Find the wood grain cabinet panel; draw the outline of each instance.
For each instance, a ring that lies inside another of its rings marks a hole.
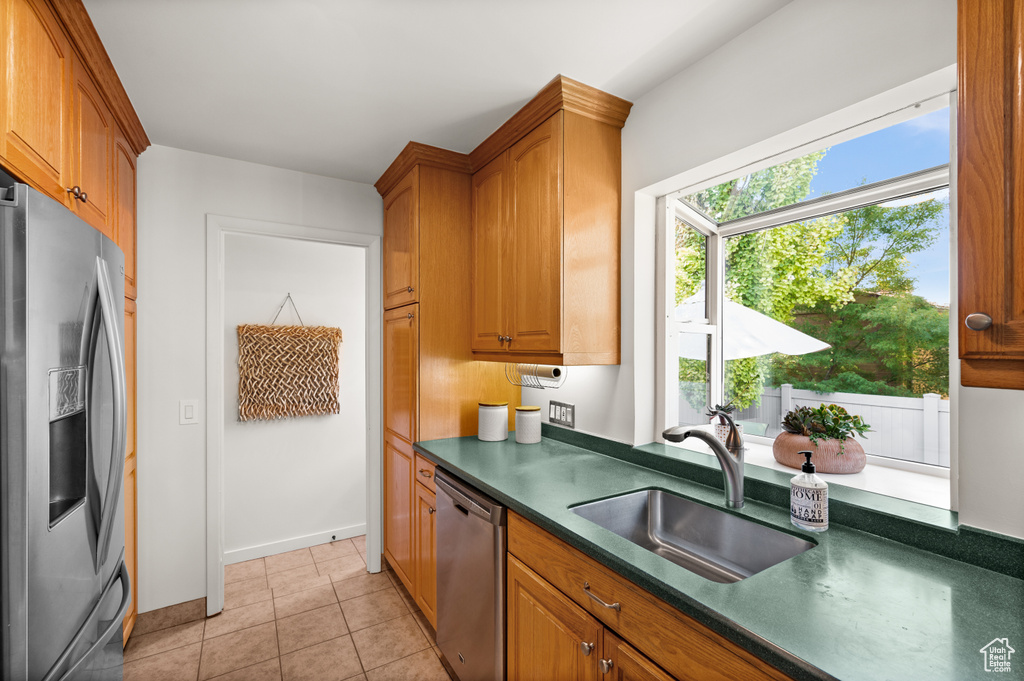
[[[113,180],[113,229],[116,242],[124,254],[125,296],[135,301],[137,294],[136,272],[137,268],[136,229],[136,157],[123,133],[118,129],[114,139]]]
[[[1024,4],[1024,0],[960,0],[958,7],[958,179],[957,196],[958,216],[959,356],[961,360],[961,383],[967,386],[1024,389],[1024,131]],[[973,329],[967,326],[968,316],[976,313],[989,315],[991,326]]]
[[[70,95],[72,49],[55,16],[43,0],[4,0],[0,5],[0,17],[3,21],[0,62],[0,86],[4,95],[0,101],[0,115],[3,125],[3,135],[0,139],[0,153],[6,167],[45,193],[69,206],[69,200],[65,188],[70,185],[69,178],[71,170]]]
[[[621,164],[620,131],[629,109],[629,103],[568,79],[557,78],[470,155],[485,162],[473,176],[474,286],[474,323],[471,341],[476,358],[485,360],[570,365],[618,364],[620,360],[620,256]]]
[[[417,439],[416,422],[418,414],[418,401],[419,305],[413,305],[386,311],[384,315],[383,333],[384,339],[384,421],[385,429],[411,443]]]
[[[414,552],[413,481],[414,456],[411,444],[392,434],[386,432],[384,442],[384,506],[386,510],[384,517],[384,554],[391,566],[406,585],[413,592],[413,578],[416,573]]]
[[[561,349],[562,287],[562,112],[558,112],[510,148],[508,164],[511,238],[507,278],[507,293],[504,301],[510,341],[506,344],[509,351],[558,354]]]
[[[437,598],[436,575],[437,568],[436,513],[436,495],[423,485],[417,484],[415,488],[416,527],[415,534],[415,547],[416,559],[414,600],[433,627],[437,626]]]
[[[384,199],[383,275],[384,283],[384,309],[390,309],[417,301],[419,284],[419,196],[418,168],[414,168]]]
[[[112,193],[114,121],[91,77],[80,60],[74,59],[72,99],[73,110],[72,121],[72,136],[73,144],[71,181],[73,186],[80,187],[82,198],[73,200],[71,205],[77,214],[111,239],[116,241],[113,220],[109,219]]]
[[[128,408],[127,423],[126,451],[123,490],[125,538],[125,558],[131,582],[131,603],[123,621],[123,635],[126,644],[136,621],[138,609],[138,585],[137,581],[138,569],[137,516],[137,472],[136,391],[137,375],[136,327],[136,303],[128,298],[125,304],[124,332],[126,383]]]
[[[509,681],[530,681],[542,679],[557,679],[561,681],[597,681],[601,676],[599,667],[602,651],[602,625],[514,556],[507,557],[507,677]]]
[[[609,669],[606,675],[607,681],[673,681],[673,677],[665,672],[634,648],[610,631],[606,629],[603,633],[603,657]]]
[[[472,177],[473,270],[473,321],[471,343],[473,351],[504,351],[506,328],[504,304],[507,273],[505,272],[506,250],[511,244],[508,228],[508,154],[504,152]]]

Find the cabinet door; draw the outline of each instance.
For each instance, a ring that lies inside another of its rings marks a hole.
[[[505,267],[508,255],[506,251],[509,245],[507,169],[508,153],[497,157],[473,176],[472,183],[473,275],[472,295],[473,305],[473,322],[472,349],[478,351],[498,351],[504,349],[504,336],[509,335],[504,314],[504,296],[513,293],[505,288],[506,278]]]
[[[385,432],[389,431],[411,443],[416,441],[417,431],[416,424],[418,413],[418,353],[419,305],[415,304],[386,311],[383,318],[384,324],[384,420]]]
[[[113,192],[113,225],[116,242],[124,253],[125,296],[134,300],[137,294],[136,278],[136,157],[122,132],[118,128],[114,139]]]
[[[601,644],[602,626],[581,608],[512,556],[507,556],[507,669],[509,681],[527,681],[539,679],[558,679],[562,681],[597,680],[600,676],[598,664],[602,653]]]
[[[513,240],[506,305],[512,339],[508,346],[511,351],[556,352],[560,350],[562,285],[562,112],[559,111],[509,149],[509,177],[511,221]]]
[[[110,218],[113,142],[115,124],[91,77],[80,60],[75,58],[73,71],[72,107],[72,183],[80,188],[83,197],[72,202],[73,209],[85,220],[112,240],[116,240],[113,223]]]
[[[56,19],[42,0],[5,0],[0,6],[0,14],[3,18],[0,61],[0,88],[4,94],[0,101],[0,116],[3,126],[0,153],[15,172],[55,199],[69,205],[69,200],[65,188],[70,185],[70,106],[71,48]]]
[[[419,168],[417,165],[384,199],[383,273],[384,287],[384,309],[390,309],[418,301],[419,271]]]
[[[958,185],[959,333],[959,355],[961,359],[961,382],[967,386],[1024,389],[1024,196],[1024,108],[1021,104],[1021,68],[1024,46],[1020,38],[1024,29],[1024,0],[960,0],[958,11]],[[967,317],[977,312],[991,317],[991,326],[974,330],[966,326]]]
[[[437,563],[436,544],[436,495],[422,485],[416,484],[415,489],[416,523],[415,540],[416,562],[414,599],[432,626],[436,628],[437,624],[436,613],[436,567]]]
[[[385,555],[392,567],[411,592],[415,590],[413,579],[415,574],[414,553],[414,528],[412,504],[414,479],[414,457],[411,444],[391,434],[385,434],[384,445],[384,543]]]
[[[136,413],[136,307],[134,300],[125,300],[124,334],[127,399],[127,423],[126,452],[123,489],[125,540],[125,558],[131,582],[131,603],[123,621],[123,636],[126,643],[134,626],[137,615],[138,572],[137,527],[137,485],[136,464],[137,460]]]
[[[605,677],[608,681],[673,681],[673,677],[669,675],[627,643],[606,629],[603,635],[603,666],[607,667],[608,671]]]

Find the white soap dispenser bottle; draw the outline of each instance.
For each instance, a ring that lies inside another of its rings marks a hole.
[[[801,473],[791,479],[791,522],[796,526],[802,529],[817,532],[828,530],[828,488],[827,483],[815,474],[815,466],[811,461],[812,451],[800,451],[806,457],[806,461],[801,468]]]

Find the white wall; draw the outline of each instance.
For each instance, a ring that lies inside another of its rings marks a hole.
[[[223,439],[224,535],[225,563],[233,563],[342,538],[366,533],[366,383],[365,379],[366,285],[365,248],[257,235],[226,234],[224,246],[224,394],[226,398]],[[237,327],[241,324],[268,324],[289,292],[297,308],[288,303],[280,312],[276,324],[338,327],[344,336],[339,353],[339,414],[241,423],[238,419],[238,354]]]
[[[204,414],[205,379],[206,213],[380,235],[382,226],[381,201],[372,186],[354,183],[153,145],[140,157],[138,177],[138,472],[139,608],[142,612],[205,596],[206,543],[206,471],[205,426],[178,426],[178,399],[200,398],[200,414]]]

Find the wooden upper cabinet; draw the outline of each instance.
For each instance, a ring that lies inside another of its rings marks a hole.
[[[959,353],[963,386],[1024,389],[1024,92],[1021,87],[1024,80],[1024,0],[960,0],[958,7],[958,180],[957,195],[958,217]],[[991,318],[991,326],[985,327],[982,314]]]
[[[508,287],[509,294],[505,300],[509,337],[507,349],[516,352],[557,353],[561,350],[562,275],[562,130],[563,112],[557,112],[513,146],[508,154],[511,230]]]
[[[113,143],[115,123],[92,78],[80,61],[75,59],[73,71],[72,104],[72,137],[73,143],[71,184],[80,190],[81,196],[72,201],[72,208],[84,219],[111,239],[116,240],[111,212]]]
[[[558,679],[562,681],[596,681],[602,676],[598,668],[602,652],[602,626],[580,607],[510,554],[507,561],[507,677],[509,681],[527,681],[535,679]]]
[[[620,262],[621,164],[620,133],[631,104],[560,76],[469,155],[474,164],[474,326],[471,342],[476,359],[569,365],[616,364],[620,362]]]
[[[43,0],[6,0],[0,4],[0,17],[3,21],[0,61],[0,86],[4,95],[0,100],[0,117],[3,123],[3,135],[0,139],[0,154],[7,168],[14,170],[25,180],[67,205],[69,200],[64,190],[69,185],[71,141],[69,123],[72,50],[55,17]]]
[[[508,155],[506,151],[473,176],[472,184],[473,264],[473,320],[471,346],[474,351],[500,351],[504,349],[505,324],[504,293],[506,286],[506,276],[504,265],[506,258],[505,250],[510,245],[508,229]]]
[[[137,294],[136,269],[137,260],[136,239],[136,157],[122,132],[118,129],[115,134],[113,152],[113,203],[112,210],[115,241],[124,253],[125,294],[127,298],[134,300]]]
[[[411,444],[417,440],[418,392],[419,372],[419,305],[412,305],[386,311],[383,318],[384,354],[384,428]]]
[[[384,197],[384,228],[383,249],[384,309],[390,309],[417,301],[419,284],[419,168],[415,167],[391,192]]]

